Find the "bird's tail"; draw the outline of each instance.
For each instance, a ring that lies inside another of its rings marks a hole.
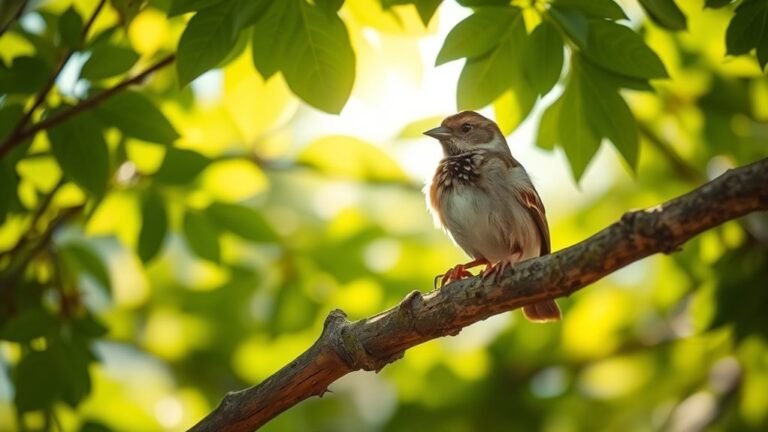
[[[547,322],[556,321],[561,319],[561,313],[557,304],[554,300],[546,301],[524,306],[523,311],[524,316],[531,322]]]

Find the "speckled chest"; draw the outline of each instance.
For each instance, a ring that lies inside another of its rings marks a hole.
[[[483,155],[475,153],[469,153],[469,154],[447,158],[441,161],[437,174],[437,181],[443,188],[450,188],[461,185],[477,185],[480,180],[480,168],[483,162]]]

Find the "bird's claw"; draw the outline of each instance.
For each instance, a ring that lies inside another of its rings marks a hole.
[[[439,287],[440,288],[451,282],[457,281],[466,278],[472,277],[474,275],[467,270],[463,264],[460,264],[450,269],[445,273],[441,275],[437,275],[435,278],[435,284],[437,287],[437,280],[441,279]]]

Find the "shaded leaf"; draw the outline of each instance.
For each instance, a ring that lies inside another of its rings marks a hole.
[[[15,395],[14,400],[17,409],[22,412],[45,409],[52,405],[61,393],[62,383],[62,378],[51,370],[51,366],[56,364],[58,359],[49,351],[33,351],[21,358],[15,369],[14,378]]]
[[[570,9],[577,10],[585,16],[591,18],[607,18],[613,20],[627,19],[627,17],[619,5],[613,0],[556,0],[552,3],[558,8],[563,9]]]
[[[101,44],[96,46],[81,70],[80,75],[81,77],[90,81],[96,81],[112,77],[126,72],[139,60],[139,55],[130,48],[112,45]]]
[[[734,0],[705,0],[705,7],[710,8],[721,8],[730,4]]]
[[[47,82],[52,72],[47,62],[38,57],[19,56],[13,59],[11,67],[7,69],[3,67],[0,61],[0,93],[13,94],[27,94],[36,92]]]
[[[232,49],[235,44],[238,33],[235,28],[235,17],[231,10],[232,6],[228,4],[221,7],[214,7],[203,10],[194,15],[187,25],[179,41],[176,64],[180,85],[184,86],[203,73],[217,66],[227,55]],[[239,3],[233,0],[231,4]]]
[[[0,188],[0,226],[5,222],[7,214],[10,210],[14,202],[17,198],[17,193],[18,179],[11,164],[6,159],[0,160],[0,185],[3,185]]]
[[[110,0],[110,2],[117,13],[121,24],[127,28],[139,12],[144,4],[144,1],[140,0]]]
[[[211,163],[210,159],[195,151],[186,149],[180,149],[173,147],[169,147],[166,151],[165,157],[160,167],[155,175],[155,179],[160,182],[173,185],[187,185],[193,181],[201,171]]]
[[[471,15],[457,24],[447,35],[440,51],[437,56],[436,65],[440,65],[450,61],[465,57],[470,58],[475,58],[487,53],[497,45],[509,26],[513,24],[517,16],[512,9],[508,8],[483,7],[478,9]]]
[[[94,114],[106,124],[116,127],[125,135],[137,138],[146,141],[164,144],[172,144],[179,136],[172,124],[168,121],[163,113],[141,92],[125,90],[108,99],[94,109]]]
[[[587,166],[598,150],[600,145],[600,137],[591,129],[588,118],[589,105],[595,101],[585,99],[582,86],[579,81],[578,71],[574,70],[571,74],[568,84],[561,98],[560,112],[568,115],[558,115],[558,142],[563,148],[570,164],[574,178],[578,183]]]
[[[215,6],[219,6],[224,0],[173,0],[168,11],[168,16],[171,17],[190,12],[194,12],[206,9]],[[231,0],[225,0],[230,2]]]
[[[589,23],[586,16],[581,11],[570,8],[560,8],[557,4],[553,4],[549,9],[548,13],[569,38],[578,46],[584,48],[587,44],[587,40],[589,33]]]
[[[80,273],[85,273],[91,275],[104,289],[109,296],[111,288],[111,279],[106,264],[99,255],[98,253],[85,244],[72,242],[68,243],[61,247],[60,252],[68,261],[70,268],[74,268]]]
[[[206,215],[198,212],[189,211],[185,213],[183,225],[183,230],[186,241],[191,251],[201,258],[217,263],[220,262],[220,245],[217,231]]]
[[[47,311],[39,307],[33,307],[31,308],[23,309],[3,326],[0,339],[17,342],[28,342],[36,338],[47,336],[60,325],[56,317]]]
[[[662,27],[675,31],[684,30],[687,28],[687,20],[685,16],[673,0],[640,0],[640,3],[652,20]]]
[[[109,175],[109,156],[107,146],[98,122],[88,113],[82,113],[46,131],[51,142],[51,150],[66,177],[73,181],[95,196],[102,196],[105,192]]]
[[[69,6],[62,14],[59,20],[59,35],[64,45],[70,48],[75,49],[79,47],[82,43],[83,20],[77,11],[73,6]]]
[[[537,92],[542,95],[548,93],[558,81],[562,70],[563,62],[563,41],[558,31],[551,23],[544,21],[532,31],[523,53],[523,61],[527,78]]]
[[[539,122],[536,143],[538,147],[548,150],[554,150],[555,146],[559,144],[559,130],[558,126],[560,119],[560,113],[562,102],[562,98],[559,98],[545,110]]]
[[[734,55],[746,54],[755,47],[759,64],[763,70],[768,62],[768,2],[762,1],[747,0],[742,2],[736,9],[734,17],[732,18],[726,31],[726,40],[727,54]]]
[[[270,225],[259,213],[252,209],[241,205],[216,202],[209,206],[205,212],[211,222],[221,229],[229,231],[247,240],[255,242],[273,242],[279,238]]]
[[[142,223],[138,241],[138,255],[143,262],[147,263],[155,257],[162,247],[167,232],[168,218],[164,203],[161,197],[157,192],[151,190],[144,193],[142,197],[141,208]]]

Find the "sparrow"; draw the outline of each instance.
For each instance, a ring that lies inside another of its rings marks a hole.
[[[504,136],[494,122],[473,111],[465,111],[445,118],[439,126],[423,133],[438,140],[442,146],[443,156],[430,183],[425,188],[427,205],[438,227],[442,227],[455,244],[474,260],[456,265],[443,275],[441,287],[450,282],[472,276],[468,269],[482,265],[487,266],[481,273],[483,278],[496,278],[508,267],[521,261],[550,253],[550,236],[543,204],[526,170],[512,155]],[[523,314],[530,321],[543,322],[561,319],[560,311],[554,300],[524,306]]]

